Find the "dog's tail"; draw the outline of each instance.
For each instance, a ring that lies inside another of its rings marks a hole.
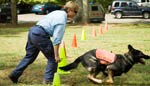
[[[81,57],[78,57],[75,61],[63,67],[58,67],[61,69],[65,71],[69,71],[69,70],[77,68],[78,65],[81,61]]]

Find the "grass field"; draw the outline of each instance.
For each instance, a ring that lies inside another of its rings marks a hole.
[[[69,56],[67,59],[69,64],[71,62],[76,58],[85,52],[91,49],[99,48],[104,49],[108,51],[113,51],[114,53],[118,53],[122,54],[126,52],[127,52],[127,45],[130,44],[134,47],[141,50],[146,54],[150,54],[150,25],[146,24],[109,24],[108,27],[109,27],[107,33],[105,30],[104,34],[100,35],[98,33],[99,28],[99,24],[91,24],[89,25],[85,25],[67,26],[63,40],[65,41],[66,50],[67,56]],[[42,85],[44,70],[45,72],[46,62],[47,61],[45,58],[40,52],[40,54],[34,63],[29,66],[24,72],[22,76],[20,77],[18,85],[13,85],[11,81],[7,77],[10,72],[15,68],[25,54],[25,46],[29,27],[18,27],[14,28],[8,27],[2,28],[0,28],[0,86],[48,86],[46,85]],[[123,76],[117,77],[116,76],[115,81],[114,86],[119,85],[126,86],[135,85],[150,86],[150,60],[146,60],[146,65],[137,64],[126,74],[121,75]],[[102,84],[98,85],[94,84],[87,80],[88,79],[86,77],[88,73],[80,64],[76,70],[72,70],[70,74],[62,75],[60,75],[61,79],[61,84],[64,86],[102,86],[107,84]],[[72,48],[71,45],[74,33],[76,33],[77,42],[78,48]],[[81,40],[81,37],[82,29],[85,29],[86,36],[86,40]],[[96,37],[92,37],[92,28],[96,28],[97,33]]]

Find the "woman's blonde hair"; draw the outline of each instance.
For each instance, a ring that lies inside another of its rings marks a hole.
[[[64,9],[68,10],[66,9],[72,9],[77,11],[79,8],[78,4],[76,2],[72,1],[68,1],[64,6]]]

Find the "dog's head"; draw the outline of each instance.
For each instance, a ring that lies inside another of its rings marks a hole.
[[[127,54],[131,56],[135,63],[138,63],[145,64],[145,61],[142,59],[150,59],[150,56],[145,54],[141,51],[134,48],[129,44],[128,47],[129,50]]]

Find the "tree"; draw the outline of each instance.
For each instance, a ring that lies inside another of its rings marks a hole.
[[[78,14],[75,18],[76,23],[77,22],[80,22],[85,24],[88,23],[88,2],[90,1],[86,0],[76,0],[76,1],[80,7]]]
[[[12,23],[13,25],[17,25],[17,20],[18,22],[17,15],[16,4],[16,0],[11,0],[11,11],[12,19]]]
[[[87,22],[88,24],[88,12],[89,14],[88,9],[88,0],[83,0],[83,18],[82,22],[86,24]]]
[[[78,11],[78,13],[74,20],[76,21],[74,22],[82,22],[83,9],[82,5],[83,7],[83,3],[82,0],[76,0],[76,1],[80,7]]]

